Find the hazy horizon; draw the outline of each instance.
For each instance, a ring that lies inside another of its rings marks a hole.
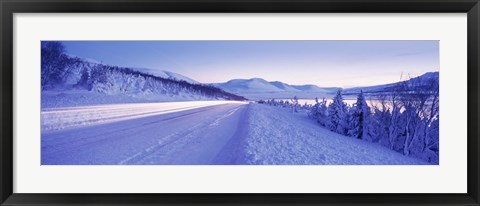
[[[267,81],[278,81],[292,85],[299,85],[312,84],[321,87],[340,87],[345,88],[377,85],[398,82],[401,75],[415,77],[428,72],[439,72],[439,41],[412,41],[408,40],[390,41],[358,41],[62,41],[66,48],[67,53],[82,58],[99,61],[104,64],[126,67],[152,69],[152,71],[167,71],[177,73],[202,83],[222,83],[234,79],[242,79],[261,78]]]

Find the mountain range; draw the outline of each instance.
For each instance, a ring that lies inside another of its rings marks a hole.
[[[296,96],[299,98],[311,99],[317,97],[332,97],[341,88],[344,95],[355,95],[362,91],[367,94],[370,94],[389,91],[394,88],[399,87],[401,83],[414,84],[428,84],[429,81],[434,80],[438,80],[439,76],[439,72],[429,72],[420,76],[401,82],[380,85],[361,87],[346,88],[334,87],[320,87],[311,84],[301,85],[292,85],[278,81],[268,81],[262,78],[240,79],[235,79],[222,83],[212,83],[211,85],[222,89],[228,92],[251,99],[274,98],[292,98]]]
[[[277,81],[267,81],[261,78],[254,78],[250,79],[234,79],[224,83],[216,83],[210,84],[216,87],[220,88],[228,92],[242,96],[250,99],[273,98],[291,98],[296,95],[299,98],[314,98],[318,96],[324,96],[328,94],[333,93],[341,88],[333,87],[325,88],[319,87],[315,85],[310,84],[302,85],[291,85],[283,82]]]
[[[346,95],[354,94],[358,94],[361,90],[362,91],[368,95],[369,94],[374,94],[396,90],[403,89],[399,87],[402,87],[403,84],[414,86],[415,88],[432,86],[430,84],[434,83],[438,85],[439,77],[439,72],[428,72],[424,74],[404,81],[403,81],[387,84],[373,86],[359,87],[347,88],[342,90],[342,93]]]
[[[144,73],[153,75],[158,77],[180,81],[185,81],[192,84],[200,84],[200,82],[194,80],[183,75],[176,73],[168,71],[154,69],[148,68],[133,68],[133,69]]]

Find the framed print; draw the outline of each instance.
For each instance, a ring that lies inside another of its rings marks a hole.
[[[322,204],[345,205],[368,204],[417,205],[479,205],[478,178],[478,87],[479,1],[338,1],[184,1],[39,1],[2,1],[1,60],[2,64],[1,205],[131,204],[188,205],[216,204],[277,205]]]

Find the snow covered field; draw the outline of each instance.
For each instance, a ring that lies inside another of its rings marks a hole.
[[[379,145],[340,135],[322,128],[302,114],[290,112],[291,110],[252,103],[228,101],[200,101],[194,102],[151,103],[110,105],[43,109],[42,114],[42,165],[53,165],[64,164],[68,165],[97,164],[103,165],[126,164],[190,165],[199,164],[207,165],[214,164],[287,164],[293,165],[312,164],[354,165],[359,164],[428,164],[427,162],[404,156]]]
[[[307,118],[305,114],[299,113],[294,113],[289,109],[258,104],[251,104],[250,109],[248,138],[246,140],[246,158],[248,164],[285,164],[294,165],[303,164],[353,165],[368,165],[429,164],[424,161],[404,156],[401,154],[388,149],[378,144],[368,142],[338,134],[321,127],[314,121]]]

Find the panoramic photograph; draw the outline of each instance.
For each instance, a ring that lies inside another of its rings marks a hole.
[[[177,40],[173,41],[41,41],[41,165],[439,165],[439,69],[439,41],[433,40],[357,40],[353,41],[311,40],[260,41],[246,40],[212,41]]]

